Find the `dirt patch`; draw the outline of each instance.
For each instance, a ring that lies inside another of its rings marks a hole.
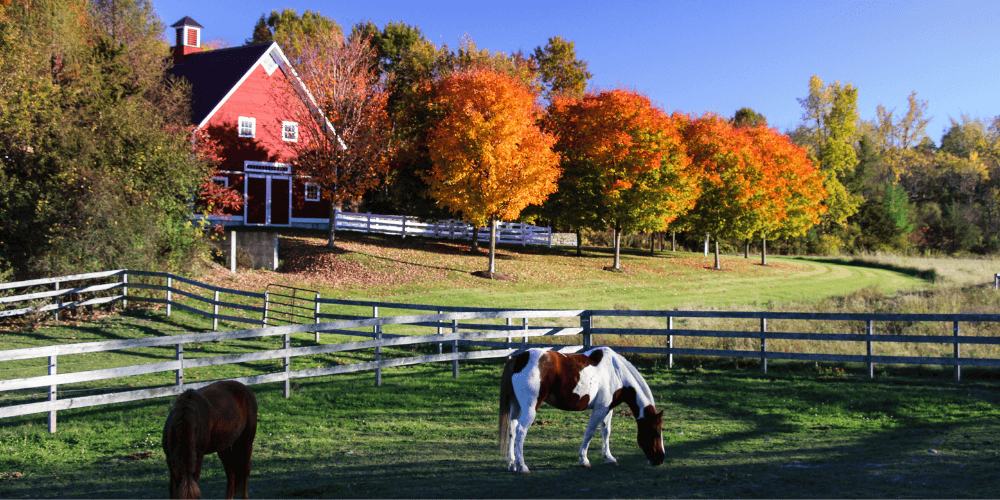
[[[500,281],[517,281],[516,276],[509,274],[497,272],[481,271],[475,271],[470,273],[471,275],[482,278],[486,279],[490,279]]]

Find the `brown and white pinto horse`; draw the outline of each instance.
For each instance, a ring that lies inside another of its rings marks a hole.
[[[526,474],[530,472],[524,461],[523,448],[525,437],[536,416],[537,409],[545,402],[558,409],[570,411],[593,410],[579,452],[580,465],[590,467],[586,452],[598,426],[602,427],[602,452],[605,462],[617,464],[617,460],[611,454],[609,446],[613,408],[624,402],[630,409],[638,427],[637,441],[651,465],[659,465],[665,460],[661,429],[663,412],[656,413],[653,396],[646,382],[636,368],[619,354],[605,346],[579,354],[565,354],[545,349],[530,349],[513,356],[505,366],[501,382],[499,421],[500,451],[506,454],[509,470]]]
[[[236,495],[248,499],[248,478],[250,473],[252,449],[257,427],[257,404],[254,394],[244,385],[235,381],[220,381],[198,390],[189,389],[177,397],[165,423],[162,442],[170,475],[169,494],[171,498],[202,498],[198,483],[205,454],[217,453],[224,467],[227,479],[226,498],[231,500]]]

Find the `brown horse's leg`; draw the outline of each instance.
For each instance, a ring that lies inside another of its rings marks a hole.
[[[223,466],[227,480],[226,493],[226,499],[234,499],[237,491],[240,477],[237,454],[232,447],[219,451],[218,454]]]

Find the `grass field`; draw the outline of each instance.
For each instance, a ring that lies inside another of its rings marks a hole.
[[[579,469],[575,456],[588,414],[542,409],[525,445],[529,477],[507,473],[496,447],[496,408],[500,362],[462,363],[460,378],[453,380],[449,363],[383,370],[384,387],[375,389],[371,372],[299,381],[288,400],[277,385],[255,386],[262,413],[250,485],[252,497],[555,497],[1000,497],[995,478],[1000,471],[1000,399],[995,370],[965,370],[962,384],[950,383],[951,371],[928,368],[879,367],[873,381],[853,366],[771,362],[765,377],[754,362],[687,358],[668,370],[659,358],[636,358],[665,414],[666,463],[657,469],[646,466],[628,416],[616,415],[612,449],[622,465]],[[319,290],[323,296],[443,305],[540,308],[808,310],[830,312],[994,312],[999,303],[992,288],[992,261],[905,260],[877,255],[860,260],[769,257],[770,267],[759,266],[754,258],[724,257],[722,272],[710,270],[713,258],[689,253],[625,253],[625,273],[605,272],[611,256],[602,249],[588,249],[583,258],[565,250],[502,249],[499,270],[517,276],[517,281],[487,281],[469,275],[486,267],[485,257],[448,242],[361,236],[344,236],[337,254],[315,249],[315,237],[282,238],[283,248],[299,246],[302,258],[285,262],[280,272],[245,272],[235,276],[219,270],[198,278],[222,286],[260,292],[271,282]],[[159,440],[170,401],[166,399],[59,412],[59,433],[49,435],[42,414],[0,421],[0,497],[156,498],[166,496],[167,472]],[[78,318],[32,330],[0,330],[0,349],[204,331],[211,323],[184,312],[166,320],[162,312],[138,309],[121,316]],[[276,362],[187,370],[186,381],[212,380],[277,369]],[[186,358],[269,348],[262,340],[191,345]],[[60,357],[60,373],[130,364],[101,354]],[[218,460],[212,457],[203,473],[202,490],[206,497],[222,496],[225,481]],[[371,352],[298,358],[293,369],[371,359]],[[44,362],[0,366],[0,379],[44,374]],[[130,387],[170,385],[172,372],[129,381]],[[129,353],[149,359],[171,356],[172,348]],[[112,382],[59,390],[102,390]],[[12,404],[17,395],[0,394],[0,405]],[[599,458],[598,446],[592,444],[591,459]]]
[[[1000,470],[1000,394],[993,380],[968,380],[957,386],[932,372],[879,377],[876,381],[861,380],[851,373],[824,374],[787,365],[764,377],[754,370],[712,369],[640,365],[665,415],[666,463],[650,468],[634,440],[634,427],[628,416],[615,415],[612,447],[620,466],[597,465],[588,470],[576,466],[576,451],[588,415],[543,408],[524,445],[531,476],[508,473],[497,450],[496,427],[498,363],[467,363],[458,379],[452,379],[449,366],[435,365],[385,370],[383,387],[375,389],[369,373],[310,380],[296,386],[290,399],[283,399],[279,386],[255,386],[262,410],[250,486],[254,498],[405,498],[748,497],[820,498],[841,497],[996,498],[1000,491],[995,478]],[[0,425],[0,486],[4,498],[78,498],[164,497],[168,478],[159,438],[169,404],[168,399],[96,409],[60,412],[60,432],[50,436],[39,418],[26,418]],[[206,498],[221,496],[226,485],[217,458],[207,459],[201,483]],[[600,458],[597,446],[592,444],[591,458]]]

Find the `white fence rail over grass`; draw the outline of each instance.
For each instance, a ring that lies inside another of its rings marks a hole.
[[[445,220],[430,222],[422,222],[414,217],[345,212],[337,211],[335,217],[335,231],[352,231],[407,236],[419,236],[432,238],[463,239],[472,239],[473,227],[460,220]],[[524,223],[497,223],[498,233],[498,243],[526,245],[552,245],[552,234],[551,229]],[[478,238],[481,242],[489,242],[489,229],[484,227],[479,229]]]
[[[1000,345],[1000,337],[961,335],[960,323],[1000,323],[1000,314],[858,314],[708,311],[556,310],[502,310],[320,298],[315,294],[312,322],[275,327],[60,345],[0,351],[0,373],[4,373],[4,363],[38,358],[48,361],[48,375],[0,380],[0,393],[46,388],[47,400],[0,407],[0,418],[48,412],[50,432],[56,431],[56,411],[175,395],[187,388],[199,388],[212,382],[184,383],[185,369],[276,359],[283,359],[283,371],[234,378],[249,385],[284,381],[286,398],[290,395],[290,380],[359,371],[374,370],[376,386],[381,384],[381,368],[452,360],[453,376],[458,376],[458,361],[504,357],[526,347],[551,347],[567,353],[585,350],[596,344],[594,335],[666,338],[665,347],[615,346],[619,352],[666,355],[672,367],[674,355],[711,356],[759,359],[762,371],[766,372],[768,360],[864,363],[871,378],[874,364],[913,364],[953,366],[956,381],[961,379],[961,366],[1000,367],[997,357],[962,357],[961,344]],[[0,285],[0,290],[45,286],[72,281],[111,278],[117,280],[103,285],[76,287],[72,293],[105,293],[110,290],[115,292],[98,303],[120,300],[165,304],[168,311],[175,306],[213,319],[214,329],[220,320],[262,325],[266,308],[219,300],[220,293],[265,301],[264,294],[215,287],[167,273],[118,270],[98,273]],[[122,350],[172,345],[172,356],[147,356],[149,363],[59,374],[59,356]],[[59,398],[59,386],[158,373],[176,372],[174,385],[77,397]],[[189,343],[282,336],[282,348],[251,352],[185,359],[183,347]],[[827,354],[768,350],[767,340],[785,340],[862,343],[867,354]],[[864,333],[802,333],[769,330],[769,321],[829,321],[839,325],[862,322]],[[374,361],[291,370],[295,357],[374,349]],[[952,345],[952,356],[931,357],[878,355],[877,344],[923,343]],[[757,346],[754,350],[682,348],[674,346],[675,337],[700,337],[751,340]],[[759,329],[675,329],[675,321],[684,317],[759,321]],[[883,325],[902,322],[944,323],[951,335],[896,335]],[[384,358],[382,348],[436,343],[437,354]],[[597,319],[626,317],[663,325],[655,328],[614,328],[594,326]],[[53,290],[3,298],[3,304],[60,298]],[[365,337],[371,340],[321,344],[323,333]],[[292,346],[291,333],[315,333],[313,345]],[[579,343],[554,343],[532,337],[577,336]],[[128,288],[165,292],[165,299],[128,293]],[[219,306],[254,314],[255,318],[219,314]],[[60,308],[36,305],[6,311],[56,311]],[[430,314],[379,316],[387,310],[426,312]],[[175,282],[208,292],[214,298],[174,287]],[[409,328],[405,335],[383,333],[384,326]],[[140,282],[139,278],[163,279],[166,286]],[[360,306],[365,314],[344,314],[345,307],[357,312]],[[190,305],[199,303],[211,308],[211,313]],[[175,300],[175,293],[186,299],[184,304]],[[448,343],[451,353],[443,353],[443,345]],[[90,302],[82,299],[74,301],[78,306]]]

